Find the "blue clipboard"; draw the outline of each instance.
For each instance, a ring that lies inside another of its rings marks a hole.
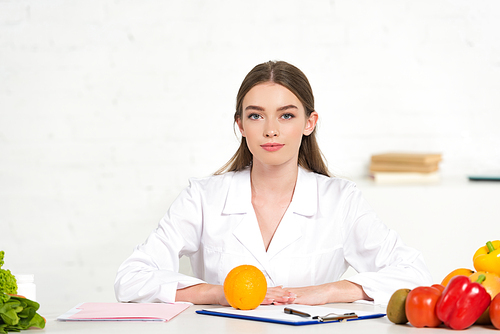
[[[225,308],[204,309],[195,311],[198,314],[207,315],[239,319],[265,322],[288,325],[298,326],[318,324],[335,323],[349,321],[354,321],[384,317],[386,314],[382,313],[356,312],[360,314],[355,318],[351,318],[339,320],[322,321],[313,317],[302,317],[295,315],[284,313],[284,306],[267,306],[270,308],[269,312],[266,310],[262,311],[263,307],[259,307],[259,312],[245,311],[240,311],[229,307]],[[299,309],[307,311],[312,314],[316,314],[311,311],[318,307],[313,306],[294,305],[290,305],[290,307],[298,307]],[[317,310],[324,313],[324,308],[319,307],[321,310]],[[330,311],[336,311],[336,309],[327,309]],[[345,313],[345,310],[340,311]]]

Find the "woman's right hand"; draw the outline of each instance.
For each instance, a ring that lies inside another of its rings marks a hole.
[[[176,301],[183,301],[190,302],[194,304],[216,304],[225,306],[229,306],[224,294],[223,286],[203,283],[195,285],[182,289],[177,290],[176,297]]]

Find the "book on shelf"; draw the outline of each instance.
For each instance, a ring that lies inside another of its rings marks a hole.
[[[428,173],[438,171],[439,167],[438,163],[426,164],[418,164],[410,163],[406,164],[402,163],[397,163],[375,162],[370,163],[370,172],[413,172]]]
[[[370,177],[377,183],[432,183],[440,180],[439,169],[439,164],[442,159],[441,154],[431,153],[384,153],[372,155],[369,169]]]
[[[401,164],[424,165],[435,165],[439,163],[442,159],[442,155],[434,153],[385,153],[381,154],[372,155],[371,159],[372,163],[382,163]]]

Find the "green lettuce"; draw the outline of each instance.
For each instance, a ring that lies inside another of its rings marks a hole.
[[[40,305],[36,302],[23,297],[11,296],[4,293],[0,293],[0,334],[7,334],[8,331],[17,332],[28,329],[31,327],[45,328],[45,319],[35,311],[39,310]]]
[[[0,333],[5,334],[8,332],[18,332],[32,327],[45,328],[45,319],[36,312],[39,309],[40,305],[36,302],[20,296],[11,296],[17,294],[17,283],[15,277],[9,270],[1,269],[4,263],[4,251],[0,251]]]
[[[17,283],[15,277],[10,271],[10,270],[1,269],[4,263],[3,258],[4,260],[4,251],[0,251],[0,293],[15,294],[17,294]]]

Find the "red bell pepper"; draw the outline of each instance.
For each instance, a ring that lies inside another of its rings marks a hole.
[[[428,286],[422,286],[412,289],[407,296],[406,301],[405,310],[408,321],[415,327],[419,328],[426,327],[438,327],[442,322],[437,316],[435,310],[436,304],[442,294],[444,287],[438,284],[435,284],[430,287]]]
[[[491,301],[491,297],[480,283],[485,279],[485,275],[481,275],[476,282],[471,282],[467,276],[457,276],[451,279],[437,303],[436,308],[436,313],[439,319],[445,323],[445,325],[453,329],[459,330],[467,328],[473,324],[488,307]]]

